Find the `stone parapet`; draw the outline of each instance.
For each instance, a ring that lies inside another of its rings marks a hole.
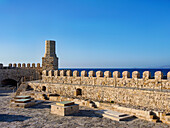
[[[35,63],[30,64],[30,63],[25,64],[27,63],[21,63],[23,64],[19,63],[18,64],[14,63],[12,64],[11,62],[8,66],[11,68],[42,68],[40,64],[40,63],[35,64]],[[31,65],[32,65],[32,66],[31,67]]]
[[[170,82],[169,77],[170,79],[170,73],[167,74],[167,79],[163,79],[163,73],[159,71],[155,72],[155,76],[154,79],[151,79],[150,72],[148,71],[143,72],[143,76],[141,77],[140,78],[140,74],[137,70],[132,73],[132,77],[130,79],[130,74],[127,70],[122,73],[122,77],[120,79],[120,72],[116,71],[115,71],[112,73],[108,71],[107,70],[104,74],[104,76],[102,71],[97,71],[96,73],[93,71],[89,71],[88,74],[85,70],[80,73],[77,70],[72,72],[71,70],[52,70],[49,71],[45,70],[46,73],[44,74],[43,72],[42,81],[46,82],[57,83],[67,83],[78,84],[78,83],[82,85],[102,85],[106,86],[125,87],[143,88],[154,89],[170,89]],[[54,75],[52,77],[49,73],[53,71],[54,73]],[[81,74],[81,76],[78,75]],[[113,76],[110,75],[113,74]]]

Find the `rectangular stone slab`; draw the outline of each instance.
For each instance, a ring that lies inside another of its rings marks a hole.
[[[16,96],[15,99],[28,99],[32,97],[29,96]]]
[[[109,114],[104,113],[101,111],[96,111],[95,114],[97,114],[110,119],[118,121],[124,121],[128,119],[133,118],[133,116],[131,115],[125,115],[121,117],[114,116]]]
[[[56,105],[63,106],[67,106],[74,105],[74,102],[68,101],[64,101],[60,102],[57,102]]]
[[[104,113],[107,114],[112,115],[118,117],[122,117],[128,115],[126,114],[114,111],[108,110],[104,110]]]
[[[30,102],[32,100],[30,99],[19,99],[14,101],[16,102],[14,103],[23,103]]]

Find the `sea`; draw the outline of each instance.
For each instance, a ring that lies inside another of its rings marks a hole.
[[[140,74],[141,79],[142,77],[142,75],[144,71],[150,71],[151,73],[151,78],[154,78],[154,73],[157,71],[161,71],[163,74],[165,79],[167,75],[167,74],[170,70],[170,68],[61,68],[58,70],[71,70],[72,72],[76,70],[79,71],[80,75],[81,74],[80,72],[84,70],[88,72],[93,70],[93,71],[97,72],[98,71],[102,71],[104,73],[106,71],[110,71],[111,73],[115,71],[119,71],[121,76],[119,77],[122,77],[122,73],[123,71],[127,71],[130,72],[130,77],[132,77],[132,72],[134,71],[138,71]]]

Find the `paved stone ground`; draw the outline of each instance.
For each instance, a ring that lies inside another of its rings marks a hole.
[[[9,108],[9,102],[11,94],[12,91],[8,91],[0,90],[0,127],[3,128],[26,128],[24,127],[31,128],[82,128],[100,128],[104,127],[109,128],[157,128],[170,128],[170,125],[168,125],[161,123],[156,123],[150,122],[136,118],[136,119],[129,121],[120,122],[114,121],[111,120],[106,118],[102,118],[94,114],[94,110],[88,108],[82,107],[80,107],[80,112],[71,116],[63,117],[55,115],[51,115],[50,112],[50,104],[54,104],[54,102],[45,102],[43,103],[30,108],[23,109]]]

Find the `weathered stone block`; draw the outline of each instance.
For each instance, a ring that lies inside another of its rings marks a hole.
[[[130,78],[130,73],[128,71],[124,71],[122,74],[123,78],[125,79]]]
[[[95,76],[95,72],[93,71],[89,71],[89,77],[94,77]]]
[[[48,76],[52,77],[53,75],[54,77],[54,72],[55,71],[52,70],[48,71]]]
[[[59,70],[55,70],[54,72],[54,76],[57,77],[61,74],[60,73]]]
[[[104,77],[108,78],[111,77],[111,72],[109,71],[105,71],[104,73]]]
[[[9,67],[12,67],[12,64],[10,62]]]
[[[151,77],[151,73],[148,71],[144,71],[143,74],[143,79],[146,80],[150,79]]]
[[[132,74],[132,78],[140,78],[140,73],[138,71],[134,71]]]
[[[113,74],[113,78],[120,78],[120,72],[116,71],[114,71]]]
[[[0,69],[4,68],[3,67],[3,64],[1,62],[0,64]]]
[[[167,75],[167,80],[170,81],[170,72],[168,72]]]
[[[67,70],[66,72],[66,76],[72,76],[72,71],[71,70]]]
[[[32,63],[32,68],[35,68],[35,63]]]
[[[79,77],[79,73],[76,69],[73,73],[73,77]]]
[[[13,67],[17,67],[17,64],[15,63],[14,62]]]
[[[66,70],[60,70],[60,76],[66,76]]]
[[[30,63],[28,63],[27,66],[27,68],[30,68]]]
[[[96,77],[103,77],[103,72],[101,71],[97,71],[96,73]]]
[[[44,76],[48,76],[48,72],[49,71],[45,70],[43,71],[42,72],[43,77]]]
[[[87,77],[87,71],[83,70],[85,71],[81,71],[81,77]]]
[[[77,104],[73,104],[75,105],[67,106],[63,106],[55,105],[51,105],[51,114],[56,114],[61,116],[65,116],[70,115],[74,113],[78,113],[79,111],[79,105]]]
[[[161,80],[163,77],[163,73],[161,71],[157,71],[156,73],[155,71],[155,80]]]
[[[24,64],[23,62],[22,67],[25,68],[26,66],[25,62]]]
[[[40,68],[40,63],[37,63],[37,68]]]
[[[21,66],[21,63],[18,63],[18,68],[22,67]]]

